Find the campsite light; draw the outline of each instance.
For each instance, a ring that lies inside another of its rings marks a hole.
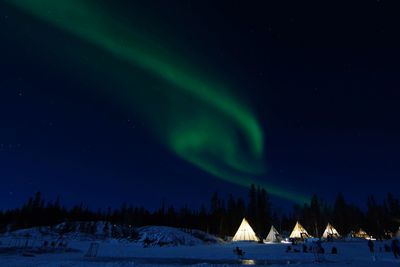
[[[251,259],[245,259],[241,261],[241,264],[246,265],[255,265],[255,261]]]

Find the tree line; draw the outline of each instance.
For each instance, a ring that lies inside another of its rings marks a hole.
[[[310,234],[317,237],[321,236],[328,222],[334,225],[340,234],[344,235],[362,228],[369,234],[379,238],[389,237],[390,233],[396,232],[400,224],[400,202],[392,193],[388,193],[382,202],[378,202],[372,195],[367,198],[367,210],[364,211],[358,207],[347,202],[340,192],[332,206],[316,195],[312,196],[310,202],[303,205],[295,205],[291,212],[281,212],[273,208],[268,192],[259,186],[252,185],[249,189],[247,200],[231,195],[224,199],[216,192],[212,195],[208,205],[203,205],[198,209],[192,209],[186,205],[177,209],[172,206],[166,206],[164,201],[159,208],[151,212],[143,207],[123,204],[119,208],[93,211],[82,203],[71,208],[67,208],[61,204],[59,196],[55,201],[45,201],[42,195],[39,191],[19,208],[0,211],[0,233],[13,230],[38,226],[50,226],[65,222],[85,222],[108,221],[111,225],[118,224],[134,227],[149,225],[159,225],[183,228],[198,229],[223,237],[234,235],[242,219],[246,217],[258,236],[262,238],[266,236],[272,223],[282,234],[289,234],[296,221],[300,221]]]

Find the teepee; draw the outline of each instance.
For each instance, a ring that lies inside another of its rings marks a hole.
[[[329,222],[322,236],[322,238],[326,239],[329,238],[340,238],[340,235],[334,227],[333,227]]]
[[[290,233],[290,238],[302,239],[306,238],[311,237],[301,224],[297,221],[295,226],[291,234]]]
[[[400,225],[399,228],[395,236],[397,237],[395,238],[400,238]]]
[[[245,218],[243,218],[242,222],[233,238],[232,237],[232,241],[259,241],[259,239]]]
[[[264,242],[269,242],[267,243],[276,242],[280,242],[282,241],[282,237],[281,236],[274,226],[272,225],[269,232],[267,236],[264,240]]]
[[[360,228],[359,231],[353,234],[353,237],[360,238],[362,238],[367,239],[371,237],[365,232],[365,231]]]

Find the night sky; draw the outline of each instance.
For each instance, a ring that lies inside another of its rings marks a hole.
[[[0,209],[17,207],[36,191],[41,191],[48,200],[60,195],[63,203],[69,205],[83,201],[95,209],[121,205],[123,201],[151,208],[158,207],[163,199],[168,204],[197,206],[208,201],[213,191],[245,197],[249,183],[259,184],[268,190],[277,206],[304,202],[314,193],[331,202],[339,191],[351,202],[363,206],[370,193],[381,198],[390,190],[399,198],[400,176],[400,24],[399,7],[389,1],[164,1],[0,0]]]

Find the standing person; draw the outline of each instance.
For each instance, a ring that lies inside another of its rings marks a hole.
[[[400,243],[399,239],[396,239],[396,251],[398,258],[400,255]]]
[[[399,256],[400,249],[399,245],[399,241],[397,239],[393,239],[391,243],[391,249],[393,253],[395,258],[397,259]]]
[[[370,252],[372,256],[372,260],[375,261],[376,259],[374,252],[374,244],[372,240],[370,240],[372,239],[368,240],[368,245]]]
[[[323,257],[324,251],[325,253],[323,246],[322,248],[321,240],[319,240],[315,242],[313,248],[314,255],[316,262],[320,262],[324,261],[324,255]]]

